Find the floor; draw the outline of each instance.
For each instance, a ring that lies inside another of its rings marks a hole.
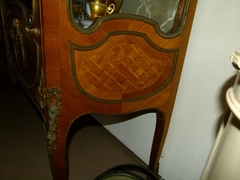
[[[14,87],[11,83],[0,84],[0,180],[48,180],[52,179],[46,145],[46,137],[42,123],[41,117],[33,105],[28,97],[21,88]],[[104,171],[119,164],[130,163],[145,165],[145,164],[120,142],[106,130],[89,117],[84,117],[93,124],[80,130],[75,128],[69,146],[69,167],[70,171],[69,176],[69,180],[91,180],[93,179]]]

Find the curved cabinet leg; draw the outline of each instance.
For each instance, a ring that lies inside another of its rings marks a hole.
[[[149,163],[149,169],[154,172],[157,172],[158,174],[158,169],[159,161],[161,154],[168,127],[167,123],[165,122],[165,118],[163,114],[157,111],[156,114],[157,118],[156,119],[156,125],[153,139],[152,146]]]
[[[58,143],[57,141],[58,146],[57,144],[58,147],[51,152],[49,152],[49,156],[52,170],[52,175],[53,179],[58,180],[67,180],[69,175],[69,172],[67,164],[67,152],[65,144],[66,141],[61,140],[60,139]],[[67,137],[67,134],[66,135]]]
[[[62,107],[62,99],[61,92],[58,88],[50,87],[52,88],[45,89],[45,94],[47,110],[47,128],[46,126],[47,132],[47,143],[49,155],[50,163],[52,171],[53,179],[61,180],[65,180],[68,179],[67,155],[67,152],[66,145],[69,126],[69,122],[67,117],[64,113],[64,107]]]
[[[60,180],[67,180],[69,175],[68,163],[67,144],[68,132],[69,128],[68,121],[66,121],[66,118],[62,118],[62,116],[59,120],[58,128],[57,129],[57,133],[55,137],[54,142],[53,141],[49,141],[49,136],[48,139],[48,146],[50,162],[52,170],[52,173],[53,179]]]
[[[68,179],[69,174],[68,163],[67,145],[69,126],[70,126],[67,119],[66,116],[62,115],[60,117],[57,125],[51,124],[58,128],[54,131],[56,134],[53,133],[52,138],[48,138],[48,143],[49,155],[51,162],[53,175],[53,179],[61,180],[65,180]],[[161,151],[163,147],[168,127],[168,123],[165,120],[165,118],[163,114],[159,111],[157,111],[156,114],[157,115],[156,122],[155,132],[154,134],[151,152],[149,164],[149,169],[154,172],[158,173],[158,165],[161,154]],[[82,127],[85,124],[81,124]],[[48,128],[51,130],[51,127]]]

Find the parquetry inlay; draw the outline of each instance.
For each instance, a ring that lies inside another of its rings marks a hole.
[[[111,37],[104,45],[92,50],[74,51],[75,57],[76,73],[79,84],[84,91],[94,97],[107,100],[121,100],[128,97],[127,93],[132,95],[130,96],[137,98],[141,96],[155,91],[159,88],[166,82],[170,75],[172,70],[172,64],[174,60],[175,52],[161,52],[149,46],[143,38],[137,37],[132,37],[118,43],[113,39],[116,37]],[[137,45],[140,43],[134,43],[135,38],[142,41],[141,45]],[[156,59],[160,57],[162,59]]]

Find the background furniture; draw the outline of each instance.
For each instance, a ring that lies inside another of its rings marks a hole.
[[[240,137],[240,122],[239,124],[240,116],[240,106],[239,99],[240,101],[239,81],[240,75],[239,71],[240,67],[240,50],[236,50],[231,56],[231,62],[238,71],[234,85],[228,89],[226,93],[226,97],[227,103],[229,107],[229,112],[227,113],[228,119],[222,122],[216,139],[209,158],[202,176],[202,180],[222,180],[227,179],[232,180],[239,179],[240,177],[239,167],[240,163],[240,153],[239,149]]]
[[[95,19],[89,27],[82,27],[79,23],[87,21],[76,21],[80,17],[75,14],[75,4],[79,8],[83,1],[57,0],[48,1],[26,0],[1,1],[1,10],[8,64],[11,72],[24,88],[42,114],[47,136],[48,147],[54,178],[61,179],[67,179],[67,143],[68,131],[75,120],[86,114],[119,115],[138,116],[144,113],[153,112],[157,113],[157,120],[149,165],[150,170],[157,172],[159,160],[164,143],[166,137],[177,89],[188,41],[193,18],[197,1],[188,0],[170,1],[162,1],[154,0],[149,2],[141,1],[136,12],[140,12],[143,4],[146,8],[142,15],[129,14],[128,9],[119,9],[123,13],[109,15]],[[176,7],[164,21],[161,17],[159,22],[149,18],[162,16],[157,14],[152,13],[164,12],[156,8],[160,5],[169,9],[169,3],[175,3]],[[139,3],[140,1],[123,1],[122,7],[131,7],[128,3]]]

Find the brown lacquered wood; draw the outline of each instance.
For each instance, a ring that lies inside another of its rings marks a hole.
[[[69,14],[68,0],[43,0],[38,2],[39,9],[37,18],[38,22],[35,28],[39,30],[39,34],[33,38],[37,39],[40,48],[34,51],[42,56],[38,68],[37,80],[32,88],[23,85],[43,113],[46,125],[49,153],[52,165],[54,179],[68,179],[67,154],[67,143],[68,131],[75,120],[83,115],[88,114],[116,115],[125,114],[137,115],[152,112],[157,113],[157,120],[152,147],[149,165],[149,169],[156,172],[167,133],[179,81],[184,60],[197,1],[180,0],[180,7],[177,13],[173,28],[168,34],[159,33],[158,24],[145,18],[128,15],[113,15],[99,19],[93,27],[88,29],[80,29],[74,25]],[[20,79],[30,81],[32,77],[28,77],[23,74],[15,73]],[[20,8],[11,8],[12,14],[17,10],[21,12]],[[182,7],[189,2],[188,10]],[[36,62],[37,55],[30,58]],[[31,70],[27,69],[32,73],[37,70]],[[184,22],[179,21],[184,18]],[[41,98],[45,100],[39,102]],[[175,34],[171,35],[174,30]]]

